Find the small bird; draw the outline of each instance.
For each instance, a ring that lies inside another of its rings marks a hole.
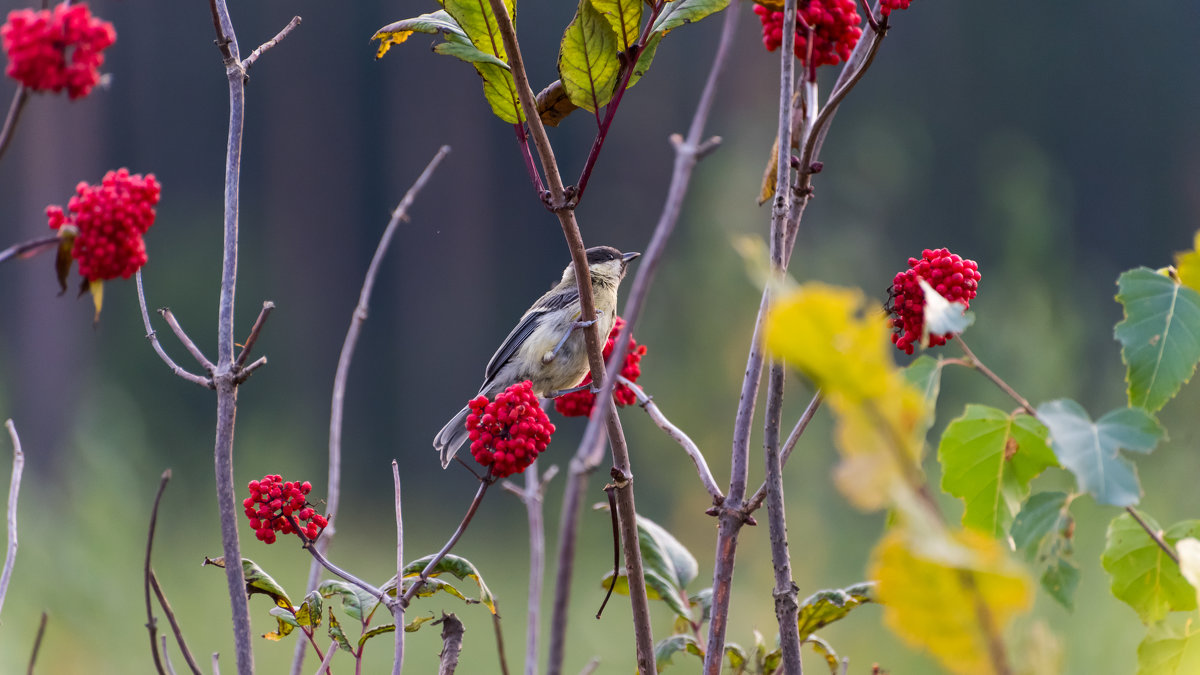
[[[639,256],[637,252],[623,253],[610,246],[597,246],[586,251],[597,317],[582,321],[578,290],[573,264],[568,264],[558,282],[529,308],[492,357],[485,369],[485,378],[478,393],[491,398],[513,384],[527,380],[531,381],[533,392],[540,397],[550,398],[580,383],[589,370],[584,335],[580,329],[597,322],[598,334],[602,340],[608,336],[615,321],[618,287],[625,274],[628,263]],[[465,406],[438,432],[432,444],[439,451],[443,468],[447,467],[469,434],[464,423],[471,409]]]

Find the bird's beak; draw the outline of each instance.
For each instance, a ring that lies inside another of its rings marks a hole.
[[[622,254],[622,259],[625,264],[627,264],[631,261],[639,257],[642,254],[638,252],[630,252]]]

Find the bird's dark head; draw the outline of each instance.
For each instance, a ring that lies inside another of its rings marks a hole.
[[[624,276],[628,263],[640,256],[638,252],[623,253],[617,249],[609,246],[598,246],[587,249],[586,254],[588,265],[594,277],[610,278],[618,281]]]

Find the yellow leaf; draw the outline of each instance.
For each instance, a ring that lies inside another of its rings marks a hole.
[[[1013,616],[1028,610],[1032,603],[1032,587],[1026,572],[995,539],[969,530],[923,534],[920,538],[911,540],[906,529],[894,529],[881,540],[873,552],[870,576],[878,582],[879,599],[884,608],[884,621],[891,631],[909,643],[929,650],[950,672],[968,675],[980,675],[996,672],[990,653],[990,645],[1003,643],[998,638]]]
[[[828,396],[841,395],[852,401],[878,398],[888,387],[888,375],[896,369],[889,355],[888,327],[882,311],[865,311],[866,297],[859,291],[810,282],[802,285],[799,290],[783,298],[773,306],[767,320],[766,343],[768,349],[808,376]]]
[[[855,400],[839,395],[830,395],[829,404],[836,417],[835,441],[843,460],[835,470],[835,484],[854,506],[868,511],[884,508],[894,501],[897,489],[907,484],[906,477],[918,478],[924,441],[924,419],[928,413],[925,398],[894,369],[884,377],[884,388],[878,397],[868,400]]]
[[[1194,241],[1193,250],[1182,252],[1176,255],[1176,264],[1179,281],[1183,284],[1195,290],[1200,291],[1200,231],[1198,231]]]
[[[103,300],[103,281],[98,279],[88,281],[88,290],[90,291],[93,301],[95,310],[94,319],[94,323],[98,323],[100,316]]]
[[[380,59],[389,51],[392,46],[399,45],[406,41],[414,32],[410,30],[403,30],[391,31],[381,30],[371,38],[380,40],[376,58]]]

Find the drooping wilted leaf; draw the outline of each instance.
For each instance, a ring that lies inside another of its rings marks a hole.
[[[691,620],[691,616],[688,604],[682,600],[683,591],[669,579],[646,567],[643,571],[648,599],[654,600],[663,600],[677,616]],[[613,593],[629,596],[629,584],[627,575],[623,569],[617,577]],[[613,573],[608,572],[601,581],[601,587],[607,590],[612,583]]]
[[[871,582],[865,582],[842,589],[820,590],[804,600],[798,612],[799,638],[803,641],[819,629],[845,617],[855,608],[865,603],[874,602],[873,596],[875,584]]]
[[[333,607],[329,607],[328,633],[331,639],[335,640],[340,648],[352,654],[355,652],[349,642],[345,633],[335,615],[333,611]]]
[[[684,652],[698,656],[702,661],[704,657],[704,649],[695,638],[689,635],[673,635],[658,642],[655,646],[655,659],[657,672],[661,673],[671,664],[673,656]]]

